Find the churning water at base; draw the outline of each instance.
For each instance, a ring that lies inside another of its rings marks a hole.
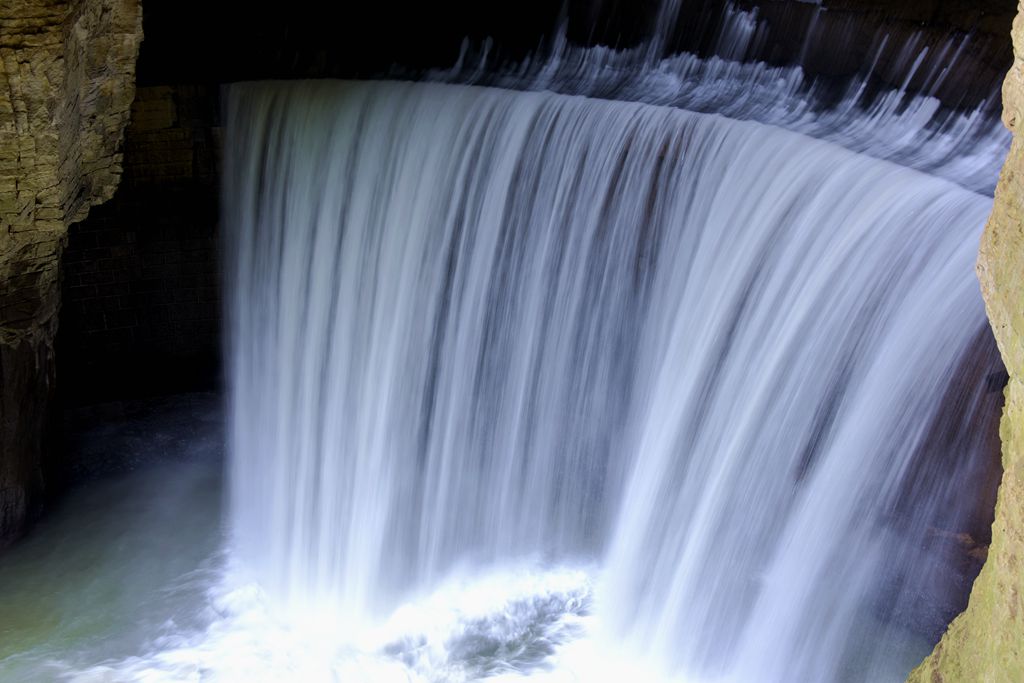
[[[473,680],[491,676],[660,677],[705,681],[884,680],[903,677],[927,646],[908,657],[901,629],[934,582],[936,560],[925,539],[937,530],[957,530],[971,512],[955,494],[977,478],[979,439],[961,441],[943,464],[924,458],[942,397],[985,322],[972,262],[991,200],[949,182],[776,128],[649,105],[458,86],[322,82],[236,86],[230,90],[225,186],[230,322],[230,516],[238,560],[261,586],[260,617],[232,609],[188,650],[239,651],[226,642],[275,622],[315,653],[292,662],[307,680]],[[985,387],[970,387],[967,413]]]

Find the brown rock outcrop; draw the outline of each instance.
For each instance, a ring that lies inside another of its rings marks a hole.
[[[0,0],[0,547],[16,537],[60,475],[53,462],[51,418],[55,374],[53,344],[59,308],[60,257],[68,225],[85,217],[90,207],[111,197],[121,172],[121,142],[134,94],[135,63],[142,34],[139,0]]]

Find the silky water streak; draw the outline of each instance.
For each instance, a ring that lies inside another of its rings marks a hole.
[[[326,82],[239,84],[228,92],[225,199],[228,269],[231,523],[239,555],[285,613],[315,613],[344,626],[373,621],[451,577],[515,566],[595,566],[594,639],[606,638],[669,675],[744,681],[832,680],[845,676],[878,681],[887,638],[862,635],[883,633],[926,592],[933,561],[924,537],[936,529],[956,529],[968,511],[959,502],[977,476],[976,442],[962,442],[938,472],[920,456],[943,394],[986,322],[972,267],[977,241],[992,200],[943,180],[773,127],[650,105],[445,84]]]

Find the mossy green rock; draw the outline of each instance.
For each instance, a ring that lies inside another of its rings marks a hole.
[[[931,655],[909,675],[911,683],[1024,683],[1024,136],[1016,135],[1024,116],[1024,12],[1018,14],[1013,31],[1015,62],[1003,85],[1004,121],[1015,137],[997,188],[993,210],[981,242],[977,270],[988,313],[1003,359],[1010,375],[1001,427],[1004,473],[999,492],[989,557],[973,588],[967,610],[955,619]]]

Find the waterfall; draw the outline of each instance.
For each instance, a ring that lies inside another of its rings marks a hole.
[[[328,81],[233,85],[228,96],[224,222],[228,263],[231,524],[238,554],[285,613],[318,616],[339,634],[356,630],[451,579],[511,567],[578,567],[593,581],[593,638],[673,676],[738,681],[882,680],[889,620],[878,617],[880,601],[894,614],[920,600],[934,559],[924,540],[933,529],[955,529],[969,511],[952,495],[975,477],[977,443],[961,444],[939,475],[921,456],[943,395],[986,322],[972,263],[991,199],[942,179],[775,127],[654,105],[454,85]]]
[[[1000,121],[999,92],[1002,70],[993,81],[957,79],[956,73],[972,73],[977,66],[967,55],[986,52],[987,41],[978,35],[951,33],[943,37],[929,36],[922,31],[891,34],[892,27],[876,28],[859,73],[840,79],[809,75],[809,54],[859,53],[866,26],[849,20],[837,26],[821,26],[830,11],[816,2],[809,24],[785,25],[803,46],[792,62],[781,64],[770,60],[773,41],[765,43],[767,26],[758,19],[759,8],[743,9],[734,2],[704,3],[687,30],[714,35],[707,55],[669,50],[685,2],[665,1],[653,3],[658,9],[647,40],[632,48],[618,49],[603,45],[581,46],[570,41],[565,24],[554,30],[551,42],[523,61],[509,61],[492,52],[489,41],[479,48],[467,40],[455,65],[425,74],[431,80],[523,90],[538,90],[670,106],[775,125],[952,180],[971,190],[992,194],[1011,137]],[[943,103],[939,95],[953,91],[966,100],[968,86],[988,95],[980,102]],[[899,80],[880,90],[875,81],[882,72]],[[414,75],[397,66],[391,74],[398,79]]]

